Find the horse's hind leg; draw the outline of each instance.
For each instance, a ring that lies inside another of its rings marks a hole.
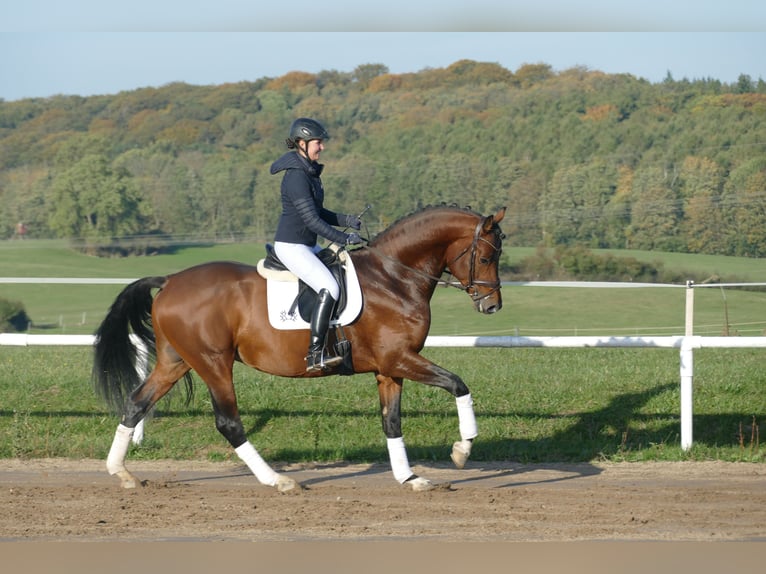
[[[154,404],[167,393],[180,378],[189,371],[189,367],[181,362],[176,362],[170,367],[164,367],[159,364],[146,380],[134,391],[126,405],[122,419],[117,428],[107,459],[106,466],[108,473],[119,478],[123,488],[136,488],[140,483],[136,477],[125,468],[125,461],[129,447],[137,425],[143,419]]]
[[[277,473],[271,467],[260,455],[252,444],[248,440],[239,413],[234,389],[230,362],[221,359],[218,363],[195,366],[196,370],[207,384],[210,392],[214,411],[216,428],[227,440],[240,458],[254,474],[260,483],[275,487],[281,492],[291,491],[300,485],[294,479]]]
[[[298,483],[291,478],[277,473],[271,467],[260,455],[252,444],[246,437],[242,423],[235,403],[227,401],[222,403],[215,393],[211,390],[212,399],[217,429],[229,442],[238,456],[254,474],[260,483],[271,486],[275,486],[281,492],[287,492],[297,487]]]
[[[120,423],[117,428],[106,462],[106,467],[109,474],[120,479],[122,487],[128,489],[136,488],[139,484],[138,479],[125,468],[125,461],[132,437],[135,429]]]

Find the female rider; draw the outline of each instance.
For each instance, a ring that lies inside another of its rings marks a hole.
[[[275,236],[274,251],[283,264],[318,294],[318,300],[310,321],[310,340],[307,357],[307,372],[314,372],[337,365],[343,360],[340,356],[326,357],[324,353],[325,342],[330,319],[339,295],[339,287],[331,273],[315,254],[322,248],[317,244],[318,235],[339,245],[353,245],[362,243],[361,237],[355,232],[345,233],[331,226],[342,226],[359,230],[362,222],[357,216],[337,213],[324,208],[324,191],[320,177],[324,165],[317,162],[329,135],[324,127],[314,119],[298,118],[292,123],[286,143],[289,150],[271,165],[271,174],[284,173],[281,185],[282,211]]]

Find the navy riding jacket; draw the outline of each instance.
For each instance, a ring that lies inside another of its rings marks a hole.
[[[281,185],[282,211],[274,241],[303,244],[311,246],[316,245],[318,235],[330,241],[345,245],[348,235],[331,226],[347,225],[347,216],[323,208],[324,191],[320,177],[324,165],[311,161],[294,151],[286,153],[272,164],[270,170],[272,175],[285,171]]]

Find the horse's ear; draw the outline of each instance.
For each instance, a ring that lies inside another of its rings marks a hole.
[[[489,216],[485,217],[483,224],[483,228],[485,232],[489,232],[494,225],[499,223],[504,217],[506,211],[506,207],[501,207],[498,211],[494,216]]]

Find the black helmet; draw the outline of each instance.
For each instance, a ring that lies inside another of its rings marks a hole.
[[[330,136],[322,125],[314,119],[306,118],[297,118],[292,124],[290,129],[289,138],[293,143],[299,140],[309,141],[317,139],[326,140],[330,138]]]

